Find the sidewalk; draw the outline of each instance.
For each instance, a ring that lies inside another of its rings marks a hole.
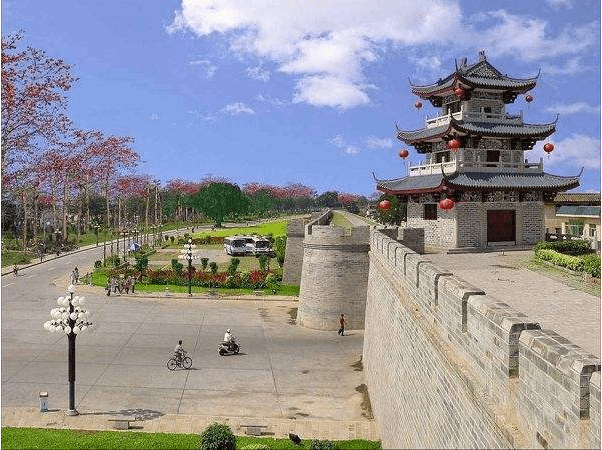
[[[353,421],[307,420],[227,416],[172,414],[165,414],[134,410],[116,411],[80,411],[79,416],[66,416],[64,411],[56,410],[44,412],[31,408],[2,407],[2,427],[30,427],[87,430],[114,430],[108,418],[121,415],[138,417],[142,419],[130,423],[130,431],[198,434],[212,423],[217,422],[229,425],[235,435],[244,435],[246,431],[245,425],[264,425],[263,434],[270,437],[285,438],[292,432],[300,436],[302,440],[313,439],[346,440],[361,439],[376,441],[380,439],[375,421]]]

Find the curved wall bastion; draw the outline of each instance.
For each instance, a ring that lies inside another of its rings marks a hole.
[[[354,227],[348,235],[344,229],[324,224],[329,222],[332,213],[329,211],[306,226],[303,244],[303,259],[297,320],[300,325],[310,328],[322,330],[338,330],[340,313],[345,315],[348,329],[363,329],[364,325],[369,263],[369,241],[370,231],[369,227]]]
[[[590,354],[553,331],[541,328],[538,322],[428,260],[428,255],[421,255],[377,229],[370,235],[370,252],[363,354],[364,370],[374,416],[380,429],[383,448],[600,448],[600,369],[600,358]]]

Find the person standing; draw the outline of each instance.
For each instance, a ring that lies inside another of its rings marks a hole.
[[[344,336],[344,332],[345,326],[347,322],[344,316],[344,314],[341,314],[339,320],[340,327],[338,331],[338,334],[342,336]]]
[[[77,265],[74,269],[75,282],[74,284],[77,284],[79,277],[79,272],[77,267]]]

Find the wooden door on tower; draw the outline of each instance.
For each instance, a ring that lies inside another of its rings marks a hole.
[[[515,210],[487,210],[487,242],[503,242],[516,241],[516,214]]]

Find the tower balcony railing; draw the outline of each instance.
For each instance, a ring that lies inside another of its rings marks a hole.
[[[500,161],[494,162],[490,161],[472,160],[468,161],[462,159],[458,156],[450,161],[444,161],[439,163],[427,164],[421,164],[414,166],[409,166],[408,173],[409,176],[433,175],[441,174],[441,167],[446,175],[455,172],[471,172],[494,173],[519,173],[523,174],[528,173],[543,173],[543,158],[540,158],[539,162],[506,162]]]
[[[464,120],[476,122],[487,122],[498,123],[503,122],[503,123],[519,125],[523,123],[523,113],[521,109],[519,114],[512,115],[514,114],[503,113],[499,114],[495,113],[478,112],[462,111],[451,114],[441,115],[426,119],[426,128],[432,128],[448,124],[452,116],[455,120]]]

